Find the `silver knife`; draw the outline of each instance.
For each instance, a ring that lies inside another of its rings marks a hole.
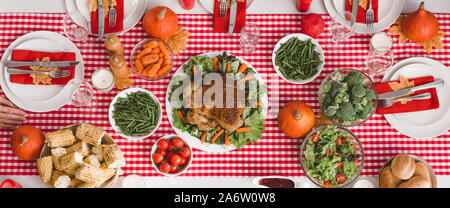
[[[7,60],[9,61],[5,61],[5,66],[10,68],[14,67],[29,66],[39,66],[47,68],[62,68],[67,67],[74,66],[79,64],[79,61],[46,61],[42,62],[24,61],[13,61]]]
[[[351,12],[353,17],[354,17],[351,22],[351,26],[353,26],[354,25],[357,18],[359,7],[359,0],[353,0],[352,5],[352,12]]]
[[[444,85],[444,81],[440,79],[437,79],[436,81],[421,85],[409,88],[402,89],[386,93],[378,94],[378,99],[382,99],[399,97],[408,95],[410,93],[415,91],[427,89],[437,87]]]
[[[98,0],[98,35],[99,39],[101,39],[104,33],[104,24],[105,20],[104,13],[104,6],[102,0]]]
[[[230,14],[229,25],[228,31],[228,35],[232,35],[232,33],[233,33],[236,21],[237,9],[237,4],[236,0],[231,0]]]

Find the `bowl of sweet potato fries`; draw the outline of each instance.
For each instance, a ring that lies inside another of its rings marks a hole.
[[[153,81],[161,79],[165,77],[169,74],[172,69],[172,63],[173,57],[171,48],[163,41],[158,39],[152,38],[141,40],[134,48],[131,53],[130,60],[131,65],[134,72],[137,76],[145,80]]]

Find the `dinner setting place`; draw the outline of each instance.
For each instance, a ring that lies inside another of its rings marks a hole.
[[[0,188],[104,188],[166,188],[149,197],[175,197],[175,207],[191,203],[188,198],[178,199],[177,187],[190,192],[190,188],[217,188],[219,192],[226,188],[251,188],[257,192],[264,188],[274,190],[278,200],[285,201],[284,192],[275,192],[282,188],[316,188],[321,189],[338,188],[450,188],[450,4],[445,0],[424,1],[406,0],[187,0],[69,0],[59,1],[41,0],[24,7],[20,1],[0,6],[0,143]],[[216,201],[208,201],[208,205],[215,205]]]

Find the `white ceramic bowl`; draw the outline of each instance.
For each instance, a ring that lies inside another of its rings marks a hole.
[[[121,136],[130,140],[141,140],[148,137],[154,133],[158,128],[161,123],[162,119],[162,109],[161,104],[155,95],[149,91],[145,89],[139,88],[129,88],[127,89],[122,91],[115,96],[111,102],[108,113],[109,121],[112,127],[115,131],[115,132]],[[122,97],[126,98],[128,93],[137,92],[139,91],[144,92],[150,95],[153,100],[157,103],[159,110],[158,120],[156,125],[154,129],[146,135],[142,136],[129,136],[122,133],[121,132],[120,128],[116,124],[114,119],[113,118],[114,105],[117,101],[118,98]]]
[[[311,82],[319,76],[323,68],[325,61],[324,53],[319,43],[313,38],[305,34],[299,33],[297,34],[291,34],[284,37],[278,41],[273,50],[272,55],[272,61],[274,68],[278,75],[286,81],[290,83],[297,84],[303,84]],[[316,47],[315,46],[315,51],[319,53],[319,57],[322,62],[318,67],[317,72],[316,74],[305,80],[294,80],[288,79],[279,71],[279,67],[275,64],[276,51],[280,48],[282,44],[286,42],[290,39],[296,37],[302,41],[305,41],[311,39],[311,41]]]
[[[157,171],[159,173],[166,176],[171,176],[171,177],[180,175],[186,172],[190,165],[193,158],[193,154],[192,147],[182,138],[185,145],[190,148],[191,152],[191,154],[186,164],[183,168],[179,169],[179,171],[175,173],[165,173],[160,171],[158,166],[153,160],[153,158],[151,158],[153,166]],[[158,142],[163,139],[164,139],[169,141],[171,139],[180,136],[173,134],[169,135],[167,135],[162,137],[155,142],[152,148],[151,152],[151,156],[152,157],[155,152],[156,154],[157,146]]]

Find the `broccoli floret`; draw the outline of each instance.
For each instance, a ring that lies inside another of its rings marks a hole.
[[[364,96],[361,100],[361,104],[364,106],[365,106],[369,103],[369,99],[368,101]]]
[[[340,72],[337,72],[331,79],[337,82],[341,82],[344,81],[345,77],[343,76],[345,75]]]
[[[354,86],[351,88],[351,93],[353,97],[364,97],[366,93],[366,91],[364,87],[364,85],[360,84],[356,85],[352,85]]]
[[[346,92],[348,88],[347,89],[347,85],[346,83],[342,83],[334,81],[332,82],[331,83],[330,95],[333,97],[335,97],[338,92]]]
[[[352,86],[362,84],[364,81],[364,77],[361,73],[353,71],[348,73],[344,80],[349,86]]]
[[[332,87],[330,82],[327,82],[323,84],[322,89],[322,93],[328,93],[330,91],[331,87]]]
[[[352,104],[354,105],[354,109],[358,112],[362,110],[364,108],[361,103],[355,103],[357,104]]]
[[[373,104],[374,103],[370,102],[368,104],[364,106],[362,110],[358,112],[358,118],[362,119],[367,117],[372,110],[373,106]]]
[[[359,104],[361,104],[362,100],[362,98],[360,97],[352,97],[351,103],[354,105]]]
[[[335,100],[339,100],[339,103],[348,102],[349,102],[350,97],[348,93],[346,92],[338,92],[336,96],[335,95]]]
[[[345,103],[337,110],[335,116],[339,121],[343,122],[352,121],[352,119],[354,119],[356,115],[356,111],[354,110],[353,105],[349,102]]]
[[[327,106],[333,105],[332,104],[332,98],[329,96],[327,96],[323,98],[322,101],[322,105],[326,107]]]
[[[324,114],[328,116],[332,116],[335,115],[336,112],[338,108],[338,106],[328,106],[324,112]]]
[[[368,86],[364,85],[365,93],[365,97],[367,100],[371,100],[375,99],[375,95],[374,91],[370,88]]]

